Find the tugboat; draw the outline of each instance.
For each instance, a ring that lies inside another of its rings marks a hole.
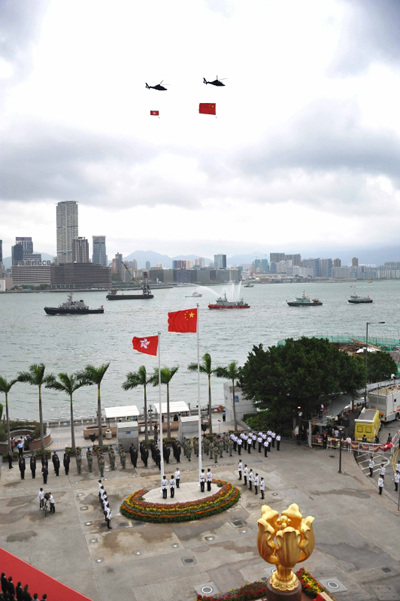
[[[47,315],[74,315],[97,314],[104,313],[104,307],[102,306],[97,309],[90,309],[83,300],[75,301],[73,299],[73,295],[74,294],[70,293],[66,302],[62,303],[59,307],[45,307],[44,309]]]
[[[365,297],[362,297],[358,295],[355,293],[356,294],[351,294],[350,299],[348,299],[348,302],[352,304],[359,304],[372,303],[373,301],[369,296]]]
[[[155,298],[153,294],[151,294],[150,288],[148,282],[148,272],[143,273],[144,278],[144,282],[141,288],[142,292],[141,294],[118,294],[116,289],[111,290],[111,292],[106,296],[107,300],[133,300],[142,299],[146,300]]]
[[[225,292],[224,297],[218,298],[214,303],[210,303],[208,306],[209,309],[247,309],[251,306],[246,303],[242,299],[238,301],[228,301]]]
[[[312,299],[305,295],[304,291],[301,297],[295,297],[297,298],[293,301],[286,301],[289,306],[294,307],[318,306],[320,306],[323,304],[318,298]]]

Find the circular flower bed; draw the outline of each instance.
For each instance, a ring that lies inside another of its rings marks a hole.
[[[170,504],[154,503],[147,502],[142,498],[148,491],[144,489],[135,492],[124,500],[121,506],[120,510],[122,514],[131,519],[143,521],[160,523],[167,522],[181,522],[202,519],[223,512],[239,501],[240,497],[240,491],[230,483],[219,480],[213,480],[213,483],[219,486],[219,490],[213,495],[209,497],[190,502]]]

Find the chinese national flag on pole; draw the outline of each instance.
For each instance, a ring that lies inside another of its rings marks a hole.
[[[150,115],[153,116],[159,116],[159,110],[150,110]]]
[[[200,103],[199,106],[199,113],[204,114],[216,115],[216,104],[214,103]]]
[[[150,336],[146,337],[133,337],[132,341],[133,349],[143,353],[156,356],[158,347],[158,336]]]
[[[197,309],[190,309],[186,310],[168,313],[168,332],[177,332],[184,333],[188,332],[193,333],[197,332]]]

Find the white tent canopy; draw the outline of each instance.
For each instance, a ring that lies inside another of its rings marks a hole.
[[[139,411],[136,405],[128,405],[130,406],[125,406],[109,407],[105,408],[105,413],[106,419],[115,419],[124,418],[128,419],[134,417],[139,417]]]
[[[183,413],[189,413],[189,408],[186,402],[182,401],[178,401],[169,403],[170,409],[170,414]],[[162,401],[161,406],[161,410],[162,414],[167,414],[167,403]],[[153,403],[156,414],[159,412],[159,403],[155,402]]]

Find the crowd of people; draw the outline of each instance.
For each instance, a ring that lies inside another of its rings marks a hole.
[[[7,576],[4,571],[1,574],[1,592],[0,599],[8,601],[30,601],[34,600],[43,601],[47,601],[47,594],[44,594],[40,597],[38,593],[30,594],[29,588],[29,584],[22,585],[22,581],[18,581],[16,585],[14,584],[12,576]]]

